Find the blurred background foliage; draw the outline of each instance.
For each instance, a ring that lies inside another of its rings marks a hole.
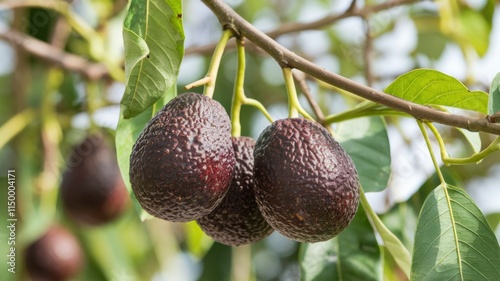
[[[104,129],[113,133],[119,116],[119,102],[124,89],[122,27],[127,0],[31,1],[0,1],[0,181],[4,191],[7,169],[16,169],[18,227],[17,232],[17,273],[13,275],[2,269],[0,280],[29,280],[23,265],[23,249],[42,234],[52,223],[62,224],[77,236],[84,250],[85,264],[76,280],[299,280],[300,268],[298,261],[300,245],[275,233],[262,241],[251,246],[232,248],[213,242],[201,232],[195,223],[177,224],[154,219],[142,222],[132,207],[120,218],[104,226],[86,227],[76,224],[64,214],[58,194],[62,176],[71,148],[91,131]],[[381,90],[401,74],[419,67],[435,68],[461,80],[471,89],[487,90],[495,74],[500,71],[500,2],[492,0],[472,1],[396,1],[368,0],[355,2],[358,8],[395,3],[363,17],[342,17],[321,29],[282,34],[275,39],[288,48],[327,69]],[[418,213],[428,193],[439,184],[431,166],[425,159],[427,154],[417,128],[410,120],[388,118],[394,176],[406,179],[405,186],[400,186],[401,181],[391,181],[384,192],[367,195],[389,228],[411,249]],[[278,31],[287,26],[315,21],[329,15],[343,15],[352,1],[231,0],[227,2],[246,19],[265,32]],[[211,49],[202,47],[217,41],[222,31],[217,20],[200,1],[185,0],[183,10],[186,53],[178,79],[178,93],[183,92],[183,86],[204,76],[211,56]],[[499,238],[500,210],[498,203],[500,175],[499,155],[498,151],[476,166],[442,167],[448,182],[464,186],[485,214]],[[286,117],[286,93],[279,66],[268,56],[249,44],[247,48],[246,95],[262,102],[275,118]],[[236,64],[235,49],[228,49],[222,61],[214,97],[229,111]],[[339,112],[353,104],[357,98],[338,94],[337,89],[310,80],[312,93],[325,113]],[[242,135],[256,137],[268,123],[263,116],[252,108],[244,107],[242,113]],[[453,154],[458,156],[472,153],[462,136],[455,131],[442,127]],[[387,254],[384,275],[384,280],[404,280]],[[6,196],[2,195],[1,221],[6,221]],[[493,140],[491,135],[481,134],[483,148]],[[2,242],[1,263],[6,264],[6,244]],[[83,21],[83,25],[72,23],[71,12]],[[8,233],[1,229],[2,241],[6,241]],[[305,97],[300,102],[309,111]]]

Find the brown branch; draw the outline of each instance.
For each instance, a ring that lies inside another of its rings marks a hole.
[[[439,111],[429,107],[410,102],[374,89],[364,85],[357,83],[342,76],[332,73],[297,55],[279,44],[245,20],[227,5],[219,0],[202,0],[212,11],[218,18],[222,25],[227,28],[231,28],[254,43],[274,58],[281,67],[285,67],[296,68],[311,76],[364,98],[408,114],[419,120],[431,121],[451,126],[463,128],[473,131],[482,131],[498,135],[500,135],[500,124],[490,123],[486,118],[473,118]]]
[[[413,3],[422,0],[394,0],[381,3],[376,5],[363,7],[364,8],[356,8],[355,5],[351,5],[346,11],[340,14],[333,15],[329,15],[315,21],[307,23],[295,23],[285,24],[276,29],[272,31],[267,33],[268,37],[274,38],[278,37],[284,34],[303,31],[321,29],[334,23],[340,20],[351,17],[366,17],[370,14],[389,9],[394,7]]]
[[[306,81],[306,77],[304,73],[300,72],[293,71],[292,74],[299,88],[306,98],[307,99],[310,106],[317,118],[319,123],[323,124],[325,120],[325,116],[323,112],[314,98],[313,98],[309,88]]]
[[[321,29],[343,19],[351,17],[366,17],[371,14],[399,6],[413,3],[423,0],[395,0],[391,1],[385,2],[376,5],[363,7],[364,8],[356,8],[356,1],[353,1],[346,11],[340,14],[329,15],[315,21],[304,23],[292,23],[284,24],[274,30],[271,31],[265,34],[274,39],[280,36],[291,33],[304,31]],[[211,43],[211,44],[200,46],[195,46],[187,48],[185,52],[186,55],[197,54],[211,54],[217,43]],[[231,42],[225,48],[235,48],[235,42]]]
[[[366,35],[365,36],[364,49],[363,56],[365,65],[364,66],[364,70],[366,82],[368,86],[372,86],[374,82],[374,77],[372,72],[372,68],[373,46],[373,38],[371,32],[371,28],[368,19],[365,18]]]
[[[0,32],[0,39],[8,41],[12,44],[29,53],[66,70],[73,71],[83,75],[90,80],[97,80],[105,78],[109,78],[109,73],[107,69],[103,64],[97,63],[93,63],[77,55],[67,53],[58,48],[39,40],[14,30],[7,30],[9,31]]]

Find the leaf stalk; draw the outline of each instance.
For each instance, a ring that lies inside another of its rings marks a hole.
[[[423,122],[417,119],[417,123],[421,131],[429,151],[431,158],[437,174],[439,178],[441,183],[446,186],[446,183],[440,169],[439,164],[438,164],[431,144],[430,139],[424,126],[423,127]]]
[[[495,139],[487,148],[468,157],[462,158],[457,158],[449,157],[443,139],[440,134],[436,127],[430,122],[425,122],[426,126],[430,129],[436,138],[438,142],[440,148],[441,156],[443,163],[447,165],[447,166],[452,165],[465,165],[474,163],[478,164],[486,157],[492,153],[500,150],[500,136],[497,136]]]

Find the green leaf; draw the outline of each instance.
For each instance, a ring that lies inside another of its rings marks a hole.
[[[496,1],[494,0],[486,0],[484,5],[481,11],[482,16],[484,17],[490,27],[494,26],[493,25],[493,18],[495,10],[495,5]]]
[[[123,34],[125,50],[125,68],[127,85],[121,102],[122,112],[125,119],[136,116],[150,107],[173,87],[176,83],[178,73],[184,50],[183,48],[184,36],[182,21],[182,1],[166,0],[132,0],[129,5],[124,22]]]
[[[435,70],[427,69],[416,69],[400,76],[385,89],[385,92],[403,99],[416,103],[424,105],[434,105],[447,106],[476,111],[486,114],[488,102],[488,95],[482,91],[469,91],[460,81],[455,78]]]
[[[491,27],[486,18],[479,12],[472,9],[462,9],[458,18],[460,23],[460,27],[457,32],[461,39],[471,45],[476,51],[479,56],[484,56],[488,50]]]
[[[491,84],[488,103],[488,114],[491,115],[500,112],[500,73],[498,73],[493,80]]]
[[[412,206],[406,202],[402,202],[397,204],[396,204],[388,211],[381,216],[381,219],[386,227],[408,248],[411,248],[413,245],[413,236],[415,231],[417,218],[418,214]]]
[[[480,136],[478,132],[472,132],[468,130],[460,128],[457,128],[464,136],[474,151],[475,154],[481,150],[481,140]]]
[[[372,228],[365,213],[361,206],[351,224],[341,233],[336,237],[328,241],[310,244],[302,243],[299,256],[299,260],[301,267],[302,276],[301,280],[313,280],[317,281],[324,280],[380,280],[382,273],[382,261],[381,252]]]
[[[410,254],[408,250],[398,238],[398,237],[391,232],[385,225],[371,207],[367,199],[363,189],[361,189],[360,194],[360,201],[363,207],[373,226],[379,234],[384,244],[385,249],[390,253],[399,267],[408,278],[410,274],[411,259]]]
[[[422,13],[420,14],[413,15],[413,19],[416,27],[418,31],[418,38],[417,45],[415,50],[415,54],[423,54],[429,57],[430,59],[435,60],[439,59],[443,52],[446,46],[447,38],[439,30],[440,23],[438,14],[432,13]]]
[[[193,255],[197,258],[201,260],[210,249],[214,241],[210,237],[206,235],[196,222],[195,220],[190,222],[186,223],[185,222],[184,227],[186,235],[186,243],[189,253]]]
[[[440,185],[428,196],[421,211],[416,231],[411,276],[411,280],[500,280],[500,247],[494,234],[484,216],[468,195],[462,190],[449,185]]]
[[[386,188],[389,179],[391,162],[390,153],[390,146],[385,123],[382,117],[366,117],[364,118],[358,118],[343,122],[341,122],[336,132],[335,137],[352,158],[358,172],[361,184],[367,192],[373,192],[380,191]]]
[[[107,226],[107,227],[91,229],[83,233],[83,239],[87,249],[106,277],[106,280],[137,280],[137,275],[132,265],[132,261],[124,246],[118,238],[124,233],[120,233],[118,228]]]
[[[130,156],[134,144],[146,124],[152,117],[156,111],[161,109],[163,105],[173,98],[176,94],[176,87],[173,87],[166,95],[153,106],[148,109],[137,116],[129,119],[124,119],[121,113],[117,128],[115,139],[117,154],[117,158],[119,167],[126,186],[131,196],[135,208],[143,221],[150,217],[141,207],[134,196],[129,179]]]

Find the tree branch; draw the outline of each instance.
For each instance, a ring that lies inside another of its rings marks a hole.
[[[473,131],[482,131],[498,135],[500,135],[500,124],[490,123],[486,118],[473,118],[439,111],[429,107],[413,103],[357,83],[342,76],[332,73],[297,55],[279,44],[245,20],[227,5],[219,0],[202,0],[212,11],[218,18],[223,27],[233,29],[243,36],[254,43],[274,58],[281,67],[285,67],[296,68],[311,76],[369,100],[408,114],[419,120],[435,122],[451,126],[463,128]]]
[[[84,76],[90,80],[97,80],[110,77],[106,66],[100,63],[93,63],[83,58],[76,55],[67,53],[56,47],[34,38],[13,30],[9,30],[4,32],[0,32],[0,39],[3,39],[20,48],[48,62],[67,70],[76,72]]]
[[[370,6],[366,6],[362,8],[355,8],[355,0],[353,3],[344,13],[340,14],[333,15],[329,15],[315,21],[307,23],[292,23],[283,25],[273,31],[267,33],[268,37],[274,38],[278,37],[284,34],[303,31],[320,29],[330,25],[340,20],[351,17],[366,17],[370,14],[389,9],[397,6],[409,4],[423,0],[394,0],[381,3],[376,5]]]
[[[389,9],[395,7],[413,3],[423,0],[391,0],[393,1],[384,2],[376,5],[363,7],[364,8],[356,8],[356,1],[353,1],[346,11],[341,14],[329,15],[312,22],[304,23],[292,23],[284,24],[274,30],[271,31],[265,34],[274,39],[285,34],[304,31],[321,29],[343,19],[351,17],[366,17],[370,14]],[[202,46],[194,46],[186,49],[185,53],[186,55],[195,54],[211,54],[217,43],[213,43]],[[232,42],[226,48],[233,48],[237,45]],[[253,44],[247,44],[250,46]]]

